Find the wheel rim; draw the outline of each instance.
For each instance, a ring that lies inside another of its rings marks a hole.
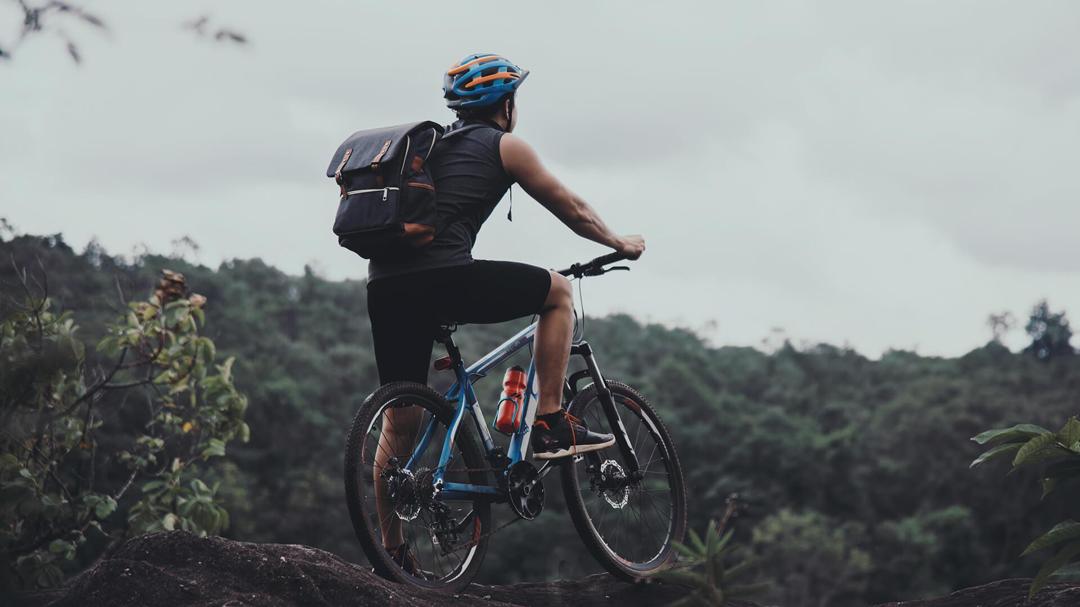
[[[463,538],[454,545],[454,550],[448,554],[443,554],[441,538],[449,538],[445,533],[439,533],[438,517],[429,500],[421,499],[422,505],[402,505],[388,498],[389,491],[383,491],[384,513],[380,516],[378,505],[380,500],[376,486],[376,474],[394,474],[394,468],[385,461],[378,467],[377,454],[383,454],[380,460],[396,457],[400,466],[404,466],[416,447],[430,414],[430,408],[405,403],[422,400],[413,396],[391,398],[379,408],[371,418],[360,445],[360,463],[357,474],[363,486],[361,510],[374,544],[383,550],[382,531],[396,519],[411,553],[418,561],[420,573],[416,575],[407,572],[399,566],[400,573],[419,585],[441,586],[452,583],[467,572],[477,553],[481,522],[474,503],[462,501],[446,501],[447,513],[446,519],[461,523],[456,537]],[[435,424],[430,443],[414,465],[412,476],[419,492],[426,490],[424,480],[430,481],[430,472],[436,468],[447,430],[446,425],[440,422]],[[444,476],[447,481],[469,482],[461,449],[455,443],[454,454]],[[401,421],[395,426],[393,411],[408,410],[421,419],[414,432],[403,431]],[[389,449],[387,443],[379,444],[383,430],[396,431],[409,437],[395,449]],[[469,548],[459,548],[470,539],[474,542]]]
[[[637,455],[643,476],[640,481],[621,487],[617,477],[626,470],[617,446],[576,458],[573,464],[577,486],[587,517],[596,537],[606,552],[625,567],[647,571],[665,562],[675,532],[677,505],[675,466],[672,456],[664,446],[658,428],[637,403],[625,396],[613,394],[614,402],[620,407],[620,416]],[[574,412],[593,430],[610,432],[606,416],[596,396],[585,405],[583,412]],[[597,472],[590,472],[589,467],[595,467]]]

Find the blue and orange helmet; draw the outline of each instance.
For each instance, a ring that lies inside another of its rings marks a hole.
[[[498,102],[508,94],[513,93],[524,80],[529,72],[520,68],[500,55],[489,54],[471,54],[449,68],[444,77],[443,91],[449,108],[456,109],[487,106]]]

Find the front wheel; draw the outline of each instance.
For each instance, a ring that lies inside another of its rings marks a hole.
[[[687,525],[686,494],[682,471],[673,443],[667,430],[646,399],[629,386],[610,380],[606,382],[630,443],[637,455],[639,474],[635,476],[617,446],[579,456],[562,466],[562,483],[568,509],[576,529],[593,556],[612,574],[627,581],[638,581],[668,568],[677,557],[672,543],[682,541]],[[568,407],[569,412],[584,421],[590,430],[614,433],[595,385],[591,385],[576,396]]]

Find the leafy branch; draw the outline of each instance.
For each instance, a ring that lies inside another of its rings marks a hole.
[[[1042,465],[1042,499],[1046,498],[1063,482],[1080,478],[1080,420],[1072,416],[1059,431],[1055,432],[1034,424],[1020,424],[1007,428],[989,430],[972,438],[977,444],[991,447],[972,462],[971,468],[1012,455],[1010,474],[1025,466]],[[1058,552],[1044,562],[1032,583],[1029,592],[1029,599],[1048,583],[1052,575],[1080,555],[1080,522],[1066,521],[1059,524],[1032,542],[1020,556],[1024,556],[1052,547],[1059,547]]]
[[[228,513],[218,503],[216,486],[210,487],[200,478],[212,459],[225,456],[227,443],[234,439],[247,440],[250,432],[243,419],[248,401],[232,383],[232,358],[216,365],[214,342],[200,335],[206,298],[188,294],[184,276],[166,270],[150,299],[127,304],[123,315],[97,344],[98,355],[111,362],[95,373],[87,372],[87,354],[70,313],[56,313],[47,294],[47,281],[16,267],[25,298],[8,306],[12,312],[0,322],[0,451],[0,577],[17,579],[20,585],[45,587],[59,584],[81,550],[87,555],[123,535],[178,527],[202,535],[219,533],[229,525]],[[144,396],[146,412],[124,410],[132,393]],[[100,438],[106,437],[109,456],[101,462],[98,448]],[[118,424],[121,419],[140,420],[134,428]],[[95,486],[98,478],[114,479],[105,486]],[[88,544],[88,534],[99,535],[101,540]],[[134,499],[128,495],[132,487],[141,487]],[[113,514],[126,511],[126,520]]]

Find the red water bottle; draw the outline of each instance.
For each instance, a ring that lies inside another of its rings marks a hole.
[[[524,398],[527,381],[525,370],[521,367],[516,365],[506,371],[503,382],[503,387],[499,402],[497,414],[494,425],[497,430],[506,434],[511,434],[520,428],[523,414]]]

